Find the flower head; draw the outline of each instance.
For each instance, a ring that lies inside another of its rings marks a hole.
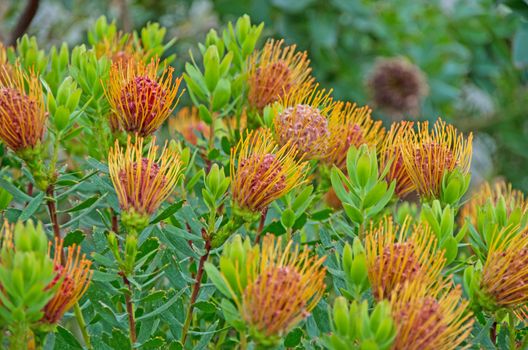
[[[477,221],[479,210],[488,203],[490,203],[494,206],[497,206],[502,199],[504,202],[507,216],[510,216],[511,213],[518,210],[523,216],[528,210],[528,202],[525,202],[524,193],[518,190],[514,190],[511,184],[507,183],[503,180],[499,180],[492,184],[486,182],[482,183],[476,191],[461,209],[459,218],[461,226],[467,219],[475,227],[477,227]]]
[[[421,101],[428,92],[428,88],[425,76],[419,68],[403,58],[390,58],[388,59],[382,59],[377,62],[368,80],[367,84],[371,94],[375,106],[385,111],[395,117],[401,118],[408,114],[417,115],[419,111]]]
[[[430,131],[428,122],[418,122],[418,131],[408,128],[402,137],[400,150],[402,151],[403,161],[407,172],[420,196],[427,199],[438,198],[440,194],[442,181],[444,174],[457,168],[464,174],[468,174],[472,153],[472,133],[466,139],[463,134],[458,131],[452,126],[439,119]]]
[[[288,146],[279,147],[274,141],[271,132],[267,129],[259,129],[248,134],[231,152],[231,172],[232,195],[235,205],[242,209],[246,209],[252,212],[259,212],[268,206],[271,202],[304,183],[303,179],[305,168],[305,163],[295,159],[296,151]]]
[[[194,107],[191,108],[187,107],[183,107],[178,113],[176,117],[169,120],[169,126],[171,130],[175,130],[183,136],[186,141],[195,146],[198,142],[198,135],[202,134],[204,138],[208,138],[210,133],[210,128],[202,121],[198,115],[198,110]]]
[[[134,143],[129,135],[125,150],[120,146],[117,140],[114,147],[110,151],[108,159],[110,175],[118,197],[119,203],[124,215],[137,215],[148,222],[149,216],[155,213],[159,206],[171,193],[179,179],[182,172],[182,164],[177,151],[166,144],[158,158],[159,147],[155,144],[156,138],[152,139],[144,156],[143,152],[144,139],[138,136]]]
[[[277,41],[273,40],[269,40],[261,51],[253,55],[249,61],[249,94],[248,99],[251,106],[259,110],[281,98],[293,88],[313,79],[310,76],[311,68],[309,68],[309,62],[306,52],[295,52],[296,46],[294,45],[282,48],[283,40]]]
[[[376,147],[378,143],[382,140],[385,131],[382,125],[381,121],[373,121],[371,117],[371,109],[366,106],[359,108],[354,104],[348,102],[345,103],[339,102],[332,111],[328,122],[329,136],[327,157],[325,157],[325,161],[336,166],[342,170],[346,169],[346,158],[348,149],[352,146],[358,148],[365,143],[370,147]]]
[[[445,262],[443,251],[436,251],[437,244],[436,239],[428,226],[418,225],[410,228],[410,220],[406,220],[400,227],[394,223],[391,217],[386,217],[377,227],[373,227],[367,234],[366,243],[367,270],[373,293],[378,301],[390,295],[398,287],[408,281],[421,280],[431,283],[437,279],[440,274]]]
[[[501,308],[509,308],[515,310],[528,304],[528,235],[527,231],[521,232],[510,227],[506,227],[497,232],[494,236],[489,248],[486,260],[482,272],[480,288],[483,293],[484,307],[489,310]]]
[[[261,342],[275,342],[276,338],[284,335],[302,320],[308,316],[310,311],[317,305],[325,290],[324,280],[326,269],[322,266],[325,258],[312,255],[308,249],[301,250],[290,241],[283,247],[281,238],[277,238],[273,235],[267,235],[263,240],[261,249],[250,250],[247,262],[242,266],[236,265],[236,276],[244,275],[245,284],[238,283],[238,290],[233,290],[233,296],[243,318],[249,326],[252,334]],[[241,277],[236,277],[235,281],[241,281]]]
[[[19,151],[28,149],[32,149],[39,145],[43,138],[46,127],[47,114],[45,110],[42,88],[38,76],[33,73],[27,74],[19,65],[13,66],[7,65],[0,65],[0,139],[14,151]]]
[[[472,326],[471,313],[467,311],[468,302],[461,299],[462,292],[459,284],[452,290],[449,282],[443,281],[432,286],[421,281],[406,283],[393,293],[390,299],[392,314],[398,328],[397,336],[392,346],[393,350],[444,350],[455,349],[469,336]]]
[[[381,144],[380,155],[379,157],[380,167],[384,168],[390,161],[391,163],[385,180],[389,183],[396,181],[395,193],[401,198],[405,197],[409,193],[415,189],[414,185],[405,167],[401,147],[403,136],[414,125],[411,123],[403,121],[398,123],[393,123],[385,138]]]
[[[85,258],[85,255],[80,253],[80,247],[74,244],[67,248],[67,252],[64,257],[65,261],[63,261],[63,241],[55,240],[55,245],[53,255],[50,248],[49,256],[53,259],[55,276],[53,280],[47,288],[52,289],[60,282],[60,286],[55,292],[52,299],[48,302],[44,308],[44,315],[41,322],[47,324],[57,324],[61,319],[65,312],[78,302],[88,288],[92,274],[91,268],[91,261]]]
[[[139,60],[129,60],[125,63],[119,62],[113,63],[110,71],[109,86],[105,91],[119,125],[128,133],[136,133],[142,136],[147,136],[155,132],[167,118],[174,108],[177,101],[175,102],[181,80],[181,78],[173,79],[173,67],[164,68],[162,74],[158,78],[159,64],[158,60],[146,64]]]
[[[328,118],[336,103],[331,100],[330,93],[323,90],[319,90],[310,84],[305,84],[297,88],[293,89],[280,101],[276,115],[274,119],[274,126],[277,140],[280,145],[284,145],[289,144],[298,150],[300,155],[308,159],[317,159],[325,157],[327,153],[329,144],[329,131]]]

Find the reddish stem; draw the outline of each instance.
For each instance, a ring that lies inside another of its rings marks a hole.
[[[202,229],[202,236],[205,241],[205,253],[200,259],[195,282],[191,296],[190,302],[185,323],[183,328],[182,335],[182,344],[186,344],[185,343],[192,318],[192,314],[194,309],[194,305],[198,296],[204,271],[204,265],[207,260],[210,253],[211,247],[211,242],[210,238],[205,229]]]
[[[125,299],[126,307],[128,315],[129,327],[130,334],[130,338],[133,348],[137,339],[136,332],[136,324],[135,322],[133,306],[131,298],[132,294],[132,287],[129,280],[128,279],[125,274],[121,274],[123,279],[124,284],[125,284],[128,289],[128,293],[125,293]]]
[[[115,234],[119,234],[119,228],[118,217],[115,211],[111,208],[111,224],[112,230]]]
[[[255,244],[259,244],[260,242],[261,235],[263,230],[266,218],[267,217],[268,207],[267,207],[262,211],[258,228],[255,240]]]
[[[58,220],[56,207],[56,203],[54,195],[54,188],[51,184],[47,189],[46,192],[47,197],[48,195],[47,204],[48,208],[50,217],[52,224],[54,235],[54,237],[58,240],[62,239],[61,238],[60,228]]]

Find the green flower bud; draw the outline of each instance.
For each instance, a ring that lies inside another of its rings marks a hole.
[[[231,85],[228,79],[223,78],[219,80],[219,81],[214,90],[213,95],[213,110],[220,110],[228,103],[231,96]]]
[[[349,330],[349,322],[350,324],[349,315],[349,311],[348,304],[347,300],[343,297],[337,297],[334,303],[333,312],[333,319],[335,327],[336,332],[341,335],[347,335]]]
[[[466,192],[469,186],[470,180],[470,174],[463,174],[457,167],[453,171],[444,173],[442,180],[441,190],[440,194],[440,198],[443,203],[452,205],[453,206],[457,206],[462,197]]]
[[[218,50],[216,46],[211,46],[207,48],[207,49],[204,55],[204,66],[205,74],[204,74],[206,85],[209,91],[212,92],[214,91],[220,77],[220,60]]]

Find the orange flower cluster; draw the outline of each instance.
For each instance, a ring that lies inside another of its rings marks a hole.
[[[325,158],[325,162],[336,166],[342,170],[346,170],[346,160],[348,149],[352,146],[358,148],[365,143],[370,147],[375,148],[383,138],[385,132],[381,121],[373,121],[371,117],[371,109],[367,106],[359,108],[355,104],[339,102],[332,111],[329,117],[328,123],[329,135],[327,154]]]
[[[400,226],[393,222],[392,217],[385,217],[379,225],[371,228],[366,237],[367,270],[373,293],[377,300],[381,300],[391,295],[394,290],[408,281],[420,280],[427,284],[431,284],[438,279],[445,262],[443,251],[437,250],[437,242],[435,237],[428,226],[417,224],[411,227],[409,218]]]
[[[271,132],[267,129],[259,129],[248,134],[231,152],[231,175],[232,197],[235,205],[242,209],[246,209],[252,212],[259,212],[268,206],[271,202],[304,183],[304,173],[306,169],[306,164],[296,159],[296,151],[287,144],[281,148],[274,142]]]
[[[14,151],[19,151],[27,149],[32,149],[38,146],[42,140],[46,129],[47,114],[45,108],[42,87],[37,75],[33,73],[27,74],[20,65],[12,66],[6,64],[0,66],[0,139]]]
[[[433,126],[433,130],[429,130],[429,122],[418,122],[416,131],[412,128],[407,128],[401,141],[400,148],[406,170],[420,196],[425,199],[438,198],[440,192],[442,180],[445,172],[454,170],[456,167],[464,174],[468,174],[472,153],[472,133],[466,138],[451,125],[439,119]]]
[[[404,284],[392,295],[390,301],[393,316],[398,328],[397,336],[392,346],[393,350],[448,350],[458,348],[470,334],[473,322],[471,313],[467,310],[468,302],[463,300],[460,286],[451,287],[451,283],[444,281],[430,285],[418,280]]]
[[[63,240],[55,240],[55,245],[53,255],[51,252],[51,243],[49,254],[53,259],[56,275],[54,279],[50,284],[48,288],[53,288],[59,282],[60,286],[51,299],[44,308],[44,314],[42,322],[48,324],[57,324],[61,319],[66,311],[67,311],[80,300],[88,288],[93,273],[90,269],[91,265],[91,261],[85,258],[85,255],[80,252],[81,247],[74,244],[67,248],[67,252],[65,256],[65,261],[63,261]]]
[[[295,52],[296,46],[294,45],[283,48],[283,40],[277,41],[269,40],[261,51],[254,54],[249,61],[249,75],[248,80],[249,88],[248,99],[250,106],[260,111],[266,106],[271,104],[281,98],[291,90],[299,86],[308,81],[314,81],[310,76],[311,70],[306,52]]]
[[[272,235],[267,235],[263,240],[261,250],[252,251],[247,264],[239,268],[246,269],[247,285],[244,290],[240,290],[241,300],[234,292],[235,301],[244,319],[250,326],[253,332],[264,338],[284,335],[303,319],[307,317],[312,309],[317,305],[325,290],[324,278],[327,270],[322,266],[325,259],[310,254],[309,250],[305,249],[301,250],[290,241],[283,248],[281,239]]]
[[[159,59],[146,64],[139,60],[129,60],[125,63],[119,62],[113,63],[110,71],[109,84],[105,91],[113,112],[118,127],[132,134],[136,133],[144,137],[152,134],[159,128],[172,112],[177,102],[177,96],[182,77],[173,80],[173,67],[164,68],[162,74],[158,77],[159,65]]]
[[[110,175],[122,210],[148,217],[154,213],[162,202],[169,196],[180,177],[182,170],[182,165],[178,152],[166,144],[158,158],[159,147],[155,144],[156,137],[149,143],[147,153],[143,156],[144,139],[137,136],[134,143],[129,135],[126,148],[122,148],[117,140],[109,154],[108,160]]]

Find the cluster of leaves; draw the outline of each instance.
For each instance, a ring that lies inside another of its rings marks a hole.
[[[178,125],[186,120],[184,112],[172,117],[176,130],[167,130],[175,138],[168,147],[179,152],[185,171],[172,194],[137,232],[131,232],[106,159],[114,140],[123,145],[124,130],[113,129],[107,92],[114,51],[99,51],[108,43],[120,53],[130,49],[146,60],[161,56],[165,65],[175,58],[165,54],[172,42],[164,44],[165,28],[153,23],[133,34],[118,33],[115,24],[99,19],[89,33],[89,46],[51,48],[48,52],[41,50],[34,38],[21,38],[16,50],[8,49],[8,60],[40,74],[49,114],[46,138],[39,156],[48,166],[47,187],[36,181],[34,168],[4,144],[0,156],[0,214],[12,223],[33,218],[44,222],[49,235],[62,233],[66,245],[78,243],[94,263],[91,285],[80,302],[81,315],[66,314],[56,332],[49,332],[42,345],[49,349],[213,349],[227,349],[265,346],[306,349],[390,349],[397,337],[400,325],[389,301],[376,299],[367,267],[366,235],[390,214],[403,227],[410,222],[430,228],[438,244],[431,244],[447,260],[441,275],[463,285],[477,319],[465,344],[488,348],[525,347],[527,339],[522,305],[500,305],[482,290],[487,264],[499,233],[508,228],[508,236],[526,243],[523,232],[528,216],[524,203],[509,201],[508,192],[477,205],[478,216],[467,211],[458,224],[455,220],[469,182],[468,169],[441,169],[440,192],[417,201],[402,200],[395,193],[396,181],[385,181],[392,163],[380,164],[378,150],[364,145],[348,149],[346,169],[330,168],[314,160],[305,169],[307,179],[263,210],[249,213],[235,206],[229,183],[240,164],[234,164],[231,153],[246,131],[268,124],[272,110],[254,111],[248,120],[248,61],[257,50],[263,26],[253,24],[245,15],[218,33],[212,29],[185,67],[183,78],[200,124],[193,124],[190,137]],[[229,269],[246,270],[246,255],[264,234],[279,236],[310,247],[315,256],[325,257],[326,287],[320,292],[323,297],[305,318],[285,329],[285,333],[266,337],[255,331],[233,303],[233,287],[243,283],[229,278]],[[340,202],[333,208],[323,198],[332,188]],[[222,244],[236,233],[246,238],[244,245],[235,238]],[[526,280],[528,265],[523,259],[522,282]]]

